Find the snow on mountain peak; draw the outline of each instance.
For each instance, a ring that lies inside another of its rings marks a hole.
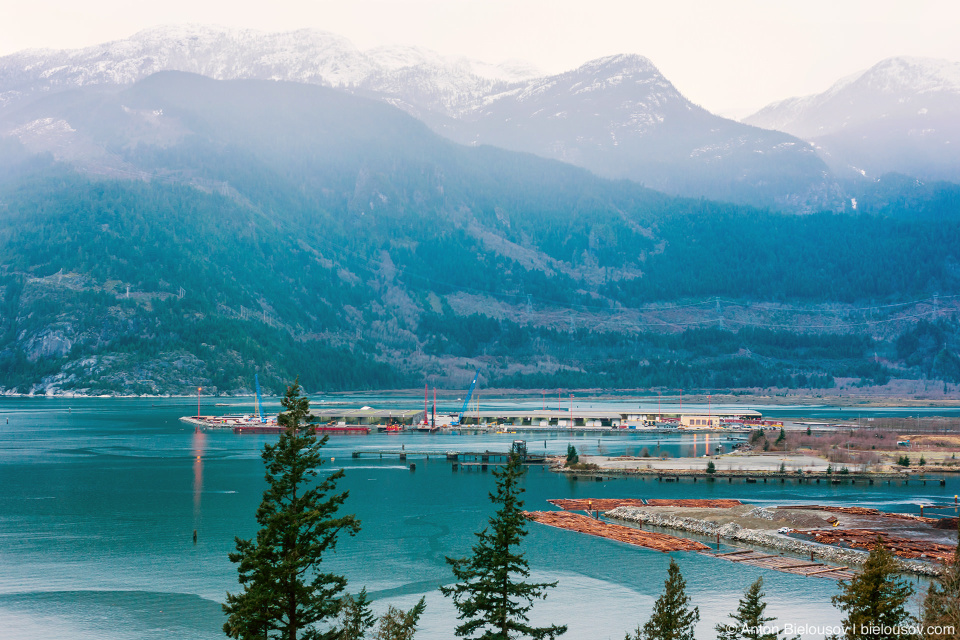
[[[661,75],[659,71],[649,58],[638,54],[614,54],[589,61],[577,68],[583,72],[590,73],[601,71],[614,70],[621,73],[638,74],[650,74]]]
[[[783,131],[809,139],[851,126],[855,122],[888,117],[894,114],[925,113],[937,98],[953,99],[960,94],[960,63],[948,60],[902,56],[885,59],[865,70],[840,79],[823,93],[786,99],[769,105],[743,121],[754,125]]]
[[[129,38],[73,50],[44,50],[22,51],[0,59],[0,105],[36,90],[91,84],[129,84],[159,71],[172,70],[196,73],[217,79],[243,78],[285,80],[345,88],[360,87],[385,94],[385,98],[409,102],[404,90],[411,84],[421,106],[455,115],[479,97],[544,75],[530,64],[514,60],[493,64],[456,56],[446,56],[425,48],[401,45],[379,46],[363,52],[345,37],[315,29],[270,33],[253,30],[236,30],[210,25],[184,24],[157,27],[140,31]]]
[[[873,89],[888,93],[902,93],[907,92],[915,94],[941,92],[960,93],[960,62],[939,59],[903,56],[885,59],[864,72],[856,82],[868,82]]]

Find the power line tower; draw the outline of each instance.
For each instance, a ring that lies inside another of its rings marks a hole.
[[[718,316],[719,320],[719,327],[722,331],[725,328],[723,315],[721,307],[720,302],[719,296],[717,296],[715,300],[716,304],[716,312]]]

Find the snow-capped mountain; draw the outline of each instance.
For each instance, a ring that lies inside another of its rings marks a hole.
[[[195,73],[217,79],[274,79],[369,91],[421,108],[454,114],[481,96],[542,74],[536,68],[517,60],[494,65],[461,57],[444,56],[419,47],[391,46],[362,51],[340,35],[310,29],[279,33],[266,33],[253,30],[231,30],[218,27],[193,25],[160,27],[139,32],[130,38],[75,50],[28,50],[0,58],[0,106],[37,92],[94,84],[130,84],[160,71],[174,70]]]
[[[743,121],[756,126],[783,131],[815,143],[826,161],[839,171],[855,172],[872,177],[893,171],[924,178],[960,180],[960,63],[937,59],[897,57],[882,61],[867,70],[842,79],[821,94],[784,100],[770,105]]]
[[[838,189],[828,169],[808,145],[784,133],[763,130],[716,116],[688,101],[646,58],[636,55],[618,55],[591,61],[572,71],[548,77],[524,62],[510,61],[495,65],[408,46],[388,46],[362,51],[341,36],[313,30],[269,34],[250,30],[240,31],[201,26],[148,29],[128,39],[72,51],[26,51],[0,58],[0,109],[13,107],[36,96],[92,84],[128,85],[160,71],[185,71],[217,79],[265,79],[324,85],[379,99],[410,113],[449,138],[468,144],[487,144],[535,154],[581,166],[606,177],[631,179],[667,192],[796,209],[833,208],[839,200]],[[34,139],[51,128],[41,123],[18,136]],[[55,144],[65,152],[63,130]]]
[[[632,179],[662,191],[781,206],[832,206],[837,191],[827,169],[809,145],[789,135],[760,129],[716,116],[686,99],[659,71],[649,59],[636,55],[618,55],[591,61],[567,73],[528,81],[525,85],[486,98],[483,103],[457,119],[424,119],[438,131],[465,144],[485,144],[532,153],[582,166],[607,177]]]

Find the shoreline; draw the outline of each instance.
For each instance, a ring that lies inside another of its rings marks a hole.
[[[766,392],[752,393],[739,393],[735,391],[717,394],[696,393],[684,394],[681,399],[693,405],[705,404],[749,406],[788,407],[800,410],[824,408],[859,408],[864,409],[898,407],[905,408],[960,409],[960,397],[919,398],[914,395],[873,393],[798,393],[795,389],[788,393]],[[566,391],[575,395],[580,403],[591,401],[604,402],[640,402],[655,403],[659,401],[672,404],[681,400],[679,395],[663,395],[659,397],[651,393],[639,393],[635,390],[611,390],[588,388]],[[108,393],[96,394],[58,390],[54,393],[14,393],[2,389],[0,397],[22,398],[77,399],[167,399],[196,398],[196,393],[136,394]],[[341,397],[368,397],[395,398],[420,397],[422,388],[349,391],[313,392],[308,396]],[[555,394],[556,389],[506,389],[492,388],[484,390],[484,396],[513,400],[527,398],[537,400],[545,393]],[[237,391],[201,397],[212,399],[233,399],[254,398],[256,393]],[[463,390],[438,390],[438,396],[445,401],[462,396]],[[277,400],[281,395],[265,395]]]

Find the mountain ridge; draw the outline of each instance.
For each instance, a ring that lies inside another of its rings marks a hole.
[[[467,59],[446,57],[417,47],[383,47],[361,52],[342,36],[309,30],[276,34],[202,27],[186,27],[142,32],[129,39],[75,51],[22,53],[0,58],[0,106],[12,107],[34,95],[87,84],[125,84],[161,70],[181,70],[219,79],[246,78],[284,80],[331,86],[384,101],[409,112],[443,135],[465,144],[490,144],[575,164],[607,177],[630,179],[674,194],[700,196],[801,211],[842,208],[843,197],[828,168],[798,140],[777,132],[764,131],[713,115],[685,99],[648,59],[636,54],[622,54],[589,61],[572,71],[546,76],[522,63],[504,63],[495,67]]]
[[[922,179],[960,181],[960,75],[960,62],[931,58],[895,57],[883,60],[867,69],[840,80],[822,93],[780,101],[767,106],[742,121],[746,123],[786,132],[815,144],[824,160],[842,176],[860,175],[873,179],[890,172],[912,175]]]

